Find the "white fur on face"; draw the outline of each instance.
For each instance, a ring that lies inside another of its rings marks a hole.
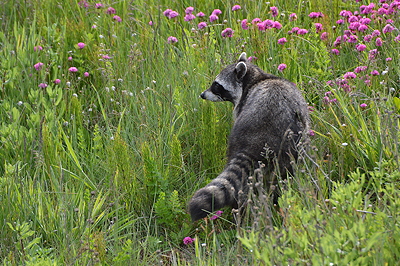
[[[215,102],[224,101],[220,96],[216,95],[209,90],[207,90],[202,93],[202,94],[204,97],[204,99]]]

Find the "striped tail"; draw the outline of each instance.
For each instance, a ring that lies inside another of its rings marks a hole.
[[[189,203],[189,210],[192,220],[195,221],[205,217],[210,213],[222,208],[226,206],[230,206],[234,208],[238,208],[238,192],[244,189],[247,183],[247,178],[254,166],[252,160],[247,156],[243,154],[239,154],[229,161],[222,173],[207,185],[196,192]]]

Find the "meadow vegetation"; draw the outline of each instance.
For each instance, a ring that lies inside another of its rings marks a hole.
[[[0,210],[0,259],[3,265],[400,265],[400,132],[400,4],[399,0],[356,1],[352,0],[304,1],[172,1],[100,1],[0,0]],[[234,215],[229,208],[193,224],[185,206],[195,191],[206,184],[221,171],[225,163],[226,138],[232,124],[232,106],[228,103],[205,102],[198,97],[224,66],[234,62],[243,50],[259,66],[267,72],[284,77],[297,84],[307,100],[312,118],[311,147],[298,164],[295,177],[281,177],[281,184],[285,189],[277,207],[270,202],[261,185],[264,177],[258,171],[249,180],[250,192],[245,208]]]

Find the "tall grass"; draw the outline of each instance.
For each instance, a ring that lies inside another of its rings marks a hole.
[[[2,1],[0,42],[0,257],[4,265],[153,265],[157,264],[180,265],[395,265],[400,263],[399,242],[399,192],[400,36],[399,1],[381,1],[372,6],[367,1],[242,1],[240,10],[232,11],[233,1],[103,1],[97,9],[93,1],[32,1]],[[298,85],[309,104],[313,123],[310,149],[298,165],[296,177],[281,178],[281,184],[285,187],[278,208],[273,206],[261,185],[263,177],[256,174],[249,180],[251,189],[245,208],[232,214],[228,208],[217,220],[205,219],[193,225],[186,211],[186,203],[195,191],[217,175],[223,169],[227,137],[232,123],[231,105],[204,102],[197,97],[225,65],[234,62],[243,50],[255,63],[270,73],[287,78]],[[255,19],[278,21],[281,25],[261,31]],[[365,31],[349,29],[351,21],[369,18]],[[185,8],[194,6],[194,15],[202,11],[206,17],[185,21]],[[163,12],[167,9],[178,11],[178,17],[168,19]],[[210,22],[209,17],[215,8],[222,10],[216,21]],[[234,37],[222,37],[221,32],[228,27],[233,29]],[[278,7],[279,15],[273,18],[271,8]],[[294,27],[308,30],[307,34],[298,34]],[[242,19],[248,19],[248,29],[242,29]],[[207,22],[206,28],[198,29],[198,22]],[[288,66],[282,71],[277,70],[280,63]],[[178,38],[176,43],[168,42],[170,36]],[[286,44],[277,43],[280,38],[286,38]],[[316,23],[324,28],[317,33]],[[183,243],[184,237],[190,237],[191,241]],[[351,11],[354,18],[342,11]],[[323,12],[313,17],[311,12]]]

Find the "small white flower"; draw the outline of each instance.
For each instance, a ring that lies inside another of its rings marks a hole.
[[[348,146],[348,143],[342,143],[342,146]]]
[[[99,38],[104,38],[104,36],[103,35],[99,35]]]
[[[79,96],[75,93],[71,96],[76,97],[77,97]]]
[[[23,103],[22,101],[18,101],[17,105],[21,106]]]

